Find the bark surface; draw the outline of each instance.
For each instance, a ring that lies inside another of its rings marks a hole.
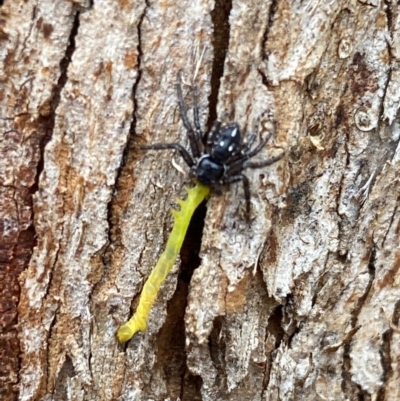
[[[400,5],[393,1],[371,0],[280,1],[236,0],[155,1],[149,0],[5,0],[0,7],[0,398],[5,401],[68,400],[179,400],[183,401],[248,400],[400,400],[400,290],[399,205]],[[245,221],[243,188],[237,184],[211,197],[194,218],[180,257],[160,293],[148,321],[148,330],[135,336],[126,346],[117,343],[114,332],[134,311],[143,284],[164,248],[172,223],[170,211],[188,178],[186,164],[174,152],[142,152],[136,146],[160,142],[178,142],[187,147],[187,135],[179,119],[175,89],[177,72],[182,71],[185,100],[192,106],[191,82],[199,86],[202,125],[206,131],[215,119],[240,124],[243,134],[276,132],[258,159],[286,152],[284,159],[268,168],[247,171],[252,193],[252,220]]]

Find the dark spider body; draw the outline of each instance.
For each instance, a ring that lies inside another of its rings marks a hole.
[[[212,185],[219,182],[223,178],[225,171],[224,165],[217,161],[209,155],[202,155],[197,164],[193,175],[196,177],[199,182],[205,185]]]
[[[205,185],[214,185],[219,183],[224,176],[226,170],[225,165],[229,160],[231,158],[237,154],[241,142],[239,126],[236,124],[232,124],[222,128],[217,132],[214,140],[211,145],[210,154],[202,154],[198,161],[193,176],[201,183]]]
[[[256,147],[251,148],[256,136],[252,135],[248,143],[242,141],[239,125],[235,123],[222,126],[220,122],[216,121],[210,131],[204,134],[200,126],[199,115],[197,88],[193,87],[194,106],[193,110],[195,130],[188,119],[186,112],[187,107],[184,102],[179,78],[176,86],[178,98],[180,116],[187,131],[190,145],[191,154],[181,145],[177,143],[162,143],[140,147],[144,149],[162,150],[169,149],[177,150],[190,168],[190,176],[194,178],[201,183],[217,190],[221,186],[236,182],[242,181],[245,195],[247,217],[250,213],[250,191],[248,178],[241,172],[248,168],[258,168],[270,165],[282,158],[283,153],[275,157],[259,162],[253,162],[247,161],[258,154],[269,140],[271,132]]]

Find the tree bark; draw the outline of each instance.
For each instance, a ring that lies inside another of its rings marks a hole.
[[[0,9],[1,70],[0,97],[0,226],[1,230],[0,255],[0,396],[1,400],[203,400],[400,400],[400,300],[399,201],[400,7],[396,2],[373,0],[333,0],[318,2],[236,0],[232,1],[46,0],[6,0]],[[214,120],[239,123],[244,137],[256,132],[263,138],[273,128],[274,136],[259,156],[260,160],[285,151],[285,157],[270,167],[245,171],[251,183],[252,213],[250,222],[245,221],[243,188],[235,183],[209,199],[193,218],[180,258],[160,292],[149,319],[148,330],[135,336],[126,346],[117,343],[114,332],[135,310],[142,286],[164,248],[172,223],[170,211],[188,183],[187,167],[176,153],[138,150],[138,145],[175,141],[187,146],[187,135],[179,118],[175,88],[178,70],[183,74],[185,102],[193,106],[190,84],[199,86],[202,127],[209,130]]]

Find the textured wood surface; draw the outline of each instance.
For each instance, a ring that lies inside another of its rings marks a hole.
[[[5,0],[0,7],[0,385],[0,400],[161,400],[201,401],[230,400],[400,400],[400,259],[399,112],[400,6],[392,1],[237,1],[41,0]],[[165,245],[172,222],[169,210],[187,180],[185,163],[173,152],[142,152],[137,145],[161,142],[188,142],[178,115],[175,87],[177,71],[182,71],[185,100],[192,106],[190,82],[199,85],[202,126],[209,127],[217,116],[224,122],[237,121],[245,133],[275,131],[274,137],[259,156],[260,160],[285,150],[285,158],[270,167],[247,172],[252,190],[252,220],[245,223],[243,188],[237,185],[212,197],[194,219],[179,260],[163,287],[149,319],[148,330],[124,345],[117,344],[114,331],[132,314],[144,282]]]

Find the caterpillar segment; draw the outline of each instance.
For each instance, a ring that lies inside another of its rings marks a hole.
[[[174,264],[178,256],[188,228],[189,224],[194,212],[197,208],[208,195],[210,191],[209,187],[198,183],[192,188],[185,188],[188,195],[185,200],[177,200],[180,206],[180,211],[171,209],[174,219],[173,227],[167,242],[166,247],[144,285],[136,311],[129,321],[118,328],[116,335],[118,341],[122,343],[131,339],[137,332],[146,330],[147,326],[147,320],[161,286]]]

